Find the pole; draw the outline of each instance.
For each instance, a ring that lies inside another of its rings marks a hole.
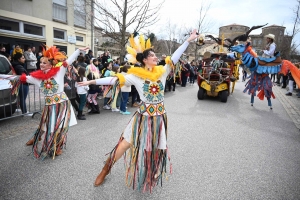
[[[94,0],[91,0],[91,14],[92,12],[91,17],[91,47],[90,47],[94,54],[95,56],[94,47]]]

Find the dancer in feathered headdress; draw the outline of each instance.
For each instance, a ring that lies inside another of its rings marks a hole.
[[[157,66],[158,60],[151,46],[150,40],[145,41],[143,36],[135,37],[132,34],[129,40],[130,46],[127,47],[128,55],[126,56],[129,62],[134,63],[139,62],[142,67],[133,67],[128,70],[127,75],[120,74],[116,77],[110,77],[79,83],[81,85],[95,84],[100,85],[112,85],[119,82],[120,85],[135,86],[140,96],[142,102],[138,110],[133,116],[122,134],[118,143],[111,152],[101,172],[96,179],[94,186],[100,186],[111,169],[114,163],[130,148],[126,157],[126,184],[131,187],[144,191],[148,190],[152,191],[153,187],[162,182],[163,177],[166,177],[168,156],[167,141],[167,116],[164,104],[164,90],[166,78],[170,71],[174,63],[177,63],[181,55],[187,47],[189,42],[197,38],[196,31],[193,31],[188,40],[181,45],[174,53],[172,58],[166,57],[166,66]]]
[[[25,82],[33,84],[39,87],[44,94],[45,98],[45,107],[44,107],[39,126],[34,135],[25,145],[33,145],[33,153],[36,158],[45,158],[46,156],[50,156],[61,155],[63,146],[66,142],[69,126],[75,125],[77,122],[70,102],[64,91],[64,76],[66,71],[65,67],[72,63],[79,54],[80,50],[84,50],[88,48],[77,49],[67,60],[65,55],[62,53],[55,47],[46,47],[43,51],[43,56],[41,59],[40,70],[33,72],[27,77],[24,73],[20,78],[21,82]],[[38,141],[42,140],[43,138],[42,147],[39,151],[38,147]]]

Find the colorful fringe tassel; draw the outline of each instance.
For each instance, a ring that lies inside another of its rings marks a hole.
[[[43,159],[48,156],[52,156],[54,160],[57,148],[62,148],[65,143],[66,145],[67,133],[69,128],[69,124],[71,116],[71,104],[69,100],[56,104],[45,106],[42,114],[41,119],[39,126],[34,135],[33,153],[35,158],[39,158]],[[40,137],[41,139],[43,134],[44,135],[42,147],[41,151],[38,150],[38,142]]]

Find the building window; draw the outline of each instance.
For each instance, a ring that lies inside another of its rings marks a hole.
[[[230,27],[230,30],[232,30],[232,27]]]
[[[280,31],[280,35],[283,35],[283,31]]]
[[[260,44],[261,46],[261,42],[262,42],[260,38],[258,41],[259,46]]]
[[[66,24],[67,20],[67,5],[66,7],[67,3],[66,0],[53,0],[53,19],[58,21],[65,22]]]
[[[5,19],[1,19],[0,17],[0,29],[9,31],[20,32],[20,23],[18,22]]]
[[[84,40],[85,39],[81,36],[76,36],[76,41],[78,41],[83,42]]]
[[[256,46],[256,42],[257,44],[256,40],[253,40],[253,45]]]
[[[54,29],[54,37],[55,39],[66,40],[66,31],[62,30]]]
[[[85,7],[86,9],[85,0],[74,0],[74,25],[82,27],[86,27],[86,12]]]
[[[24,33],[29,34],[37,35],[42,36],[43,36],[43,27],[34,25],[26,24],[24,22]]]

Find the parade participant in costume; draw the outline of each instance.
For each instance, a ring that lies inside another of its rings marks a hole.
[[[43,57],[41,57],[40,70],[33,72],[28,77],[24,73],[20,78],[21,82],[25,83],[25,82],[33,84],[39,87],[45,96],[45,106],[43,110],[39,126],[35,133],[33,138],[28,141],[25,145],[33,145],[33,153],[36,158],[44,158],[49,155],[54,157],[61,154],[63,146],[66,142],[69,126],[75,125],[77,122],[70,102],[64,91],[64,76],[66,72],[66,67],[72,63],[79,54],[81,50],[86,50],[87,48],[77,49],[65,62],[60,62],[66,58],[55,46],[43,50]],[[38,141],[42,139],[42,135],[44,135],[41,150],[38,149]]]
[[[275,52],[276,46],[275,42],[274,44],[275,36],[276,35],[270,34],[269,34],[265,36],[267,39],[267,43],[265,49],[264,51],[263,49],[263,52],[262,57],[269,58],[273,57]]]
[[[152,191],[153,187],[162,182],[162,178],[166,176],[168,155],[167,140],[167,117],[164,105],[164,91],[165,81],[167,76],[173,67],[173,63],[177,63],[181,55],[189,45],[189,42],[197,38],[196,30],[194,30],[188,39],[173,54],[172,58],[166,57],[166,66],[157,66],[158,59],[151,48],[150,40],[148,39],[146,43],[142,35],[138,38],[131,37],[129,40],[131,47],[127,47],[128,54],[127,57],[129,62],[134,63],[138,61],[142,64],[142,67],[133,67],[129,69],[127,75],[117,74],[118,78],[114,77],[105,78],[79,83],[83,85],[93,84],[102,85],[113,84],[119,80],[120,86],[125,85],[129,86],[134,85],[139,93],[142,103],[131,119],[121,136],[119,142],[111,152],[101,172],[97,177],[94,184],[96,186],[101,185],[111,169],[114,163],[130,148],[126,155],[126,185],[131,186],[135,189],[146,191],[148,190]]]
[[[100,90],[99,86],[95,85],[90,85],[90,86],[87,99],[91,109],[92,110],[88,113],[91,114],[95,113],[100,114],[99,106],[96,99],[98,94],[100,91]],[[86,77],[90,80],[100,79],[100,75],[98,67],[97,68],[98,64],[99,64],[97,59],[93,58],[91,64],[86,67]]]

